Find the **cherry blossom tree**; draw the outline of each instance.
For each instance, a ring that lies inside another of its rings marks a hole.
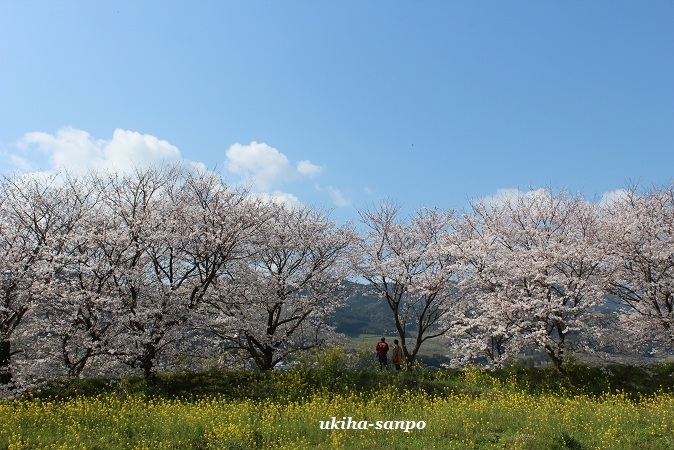
[[[453,225],[456,232],[448,235],[445,241],[447,252],[455,255],[455,269],[459,294],[456,306],[449,311],[444,320],[450,324],[446,337],[450,344],[450,350],[455,356],[451,366],[460,367],[479,358],[486,358],[494,367],[501,367],[509,357],[522,349],[523,343],[516,331],[516,325],[525,319],[514,309],[508,307],[508,303],[499,299],[501,285],[495,261],[500,257],[494,236],[483,225],[477,216],[465,215]]]
[[[269,203],[271,217],[260,230],[254,253],[231,270],[228,285],[220,290],[220,297],[209,302],[209,312],[212,318],[211,332],[243,353],[261,370],[270,370],[293,353],[320,345],[331,331],[325,320],[343,300],[340,294],[342,284],[349,274],[347,259],[354,237],[352,228],[348,225],[338,226],[322,213],[308,208]]]
[[[59,176],[19,176],[4,179],[1,187],[0,198],[0,265],[2,272],[0,284],[0,384],[6,385],[13,382],[12,356],[27,349],[12,349],[12,336],[25,322],[31,312],[39,305],[54,299],[54,287],[59,286],[59,278],[63,275],[64,252],[68,238],[81,216],[80,199],[69,196],[67,189],[60,185]]]
[[[596,208],[580,196],[572,196],[547,190],[538,190],[493,202],[479,200],[472,203],[472,215],[463,220],[464,239],[455,240],[454,245],[463,263],[463,273],[469,275],[463,279],[462,289],[467,289],[474,300],[474,307],[467,308],[461,321],[469,349],[483,353],[496,364],[501,364],[508,355],[513,355],[531,345],[545,350],[555,368],[561,370],[569,343],[567,338],[573,331],[581,339],[591,331],[595,320],[595,308],[604,302],[601,274],[602,255],[599,246]]]
[[[625,334],[654,353],[671,352],[674,345],[674,185],[641,193],[633,187],[599,206],[563,192],[536,190],[494,200],[483,199],[472,202],[470,212],[457,219],[452,211],[425,208],[408,218],[401,217],[399,206],[383,202],[377,209],[359,211],[365,231],[357,235],[350,223],[339,227],[323,211],[274,203],[230,186],[217,174],[185,165],[139,168],[128,175],[108,172],[4,177],[0,182],[0,389],[6,389],[31,377],[82,376],[137,368],[151,381],[157,369],[175,367],[177,355],[204,356],[229,348],[262,370],[269,370],[293,354],[324,343],[335,334],[326,321],[345,298],[344,282],[355,275],[388,302],[408,368],[426,340],[446,335],[459,365],[485,357],[496,367],[523,351],[541,349],[560,371],[571,348],[582,348],[592,339]],[[623,302],[610,332],[605,331],[607,316],[598,313],[608,293]]]
[[[94,358],[98,360],[99,370],[104,367],[104,357],[107,353],[114,315],[113,300],[108,294],[108,283],[111,272],[104,264],[104,259],[94,243],[100,230],[96,223],[101,217],[98,205],[100,194],[96,188],[95,179],[91,174],[75,174],[61,173],[59,177],[60,213],[71,218],[70,232],[63,236],[59,253],[61,262],[57,276],[51,280],[50,298],[36,309],[31,326],[45,332],[48,337],[39,340],[39,344],[33,351],[33,357],[39,360],[41,364],[34,364],[31,372],[40,374],[42,378],[48,378],[60,372],[50,373],[49,360],[54,362],[65,369],[68,376],[79,377]]]
[[[373,290],[386,300],[391,310],[407,367],[411,366],[423,342],[443,335],[450,327],[443,318],[456,300],[456,292],[451,281],[453,276],[453,258],[443,245],[445,237],[450,231],[453,212],[446,212],[436,209],[419,210],[408,222],[400,218],[400,207],[389,203],[383,203],[377,209],[360,211],[361,220],[367,228],[358,243],[358,254],[354,262],[355,269],[359,276],[365,279]]]
[[[238,257],[243,246],[248,245],[246,231],[259,225],[259,218],[252,214],[246,192],[229,188],[219,176],[180,166],[135,171],[131,176],[112,175],[106,178],[102,190],[103,220],[101,224],[99,245],[111,272],[111,295],[119,299],[119,309],[116,314],[121,327],[112,345],[116,356],[129,366],[141,368],[146,377],[152,378],[160,354],[174,350],[189,333],[190,319],[216,279],[224,272],[228,263]]]
[[[220,291],[226,289],[233,267],[250,257],[255,250],[261,235],[261,229],[273,214],[261,199],[249,195],[245,189],[231,189],[220,176],[212,173],[198,171],[189,173],[181,190],[170,192],[170,204],[174,205],[171,213],[173,229],[179,230],[170,241],[179,246],[159,248],[151,247],[153,266],[162,279],[162,283],[173,291],[174,295],[184,295],[190,313],[186,322],[192,342],[180,341],[182,356],[208,357],[212,342],[204,333],[212,335],[208,327],[213,320],[208,309],[201,306],[220,296]],[[183,266],[182,273],[176,269]]]
[[[606,289],[621,301],[626,308],[618,311],[621,326],[639,345],[646,346],[654,353],[671,352],[674,348],[674,185],[664,188],[657,188],[641,193],[634,187],[624,191],[612,201],[604,204],[602,219],[605,226],[604,239],[610,275]]]

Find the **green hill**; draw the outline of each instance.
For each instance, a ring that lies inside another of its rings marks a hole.
[[[355,283],[349,283],[347,287],[348,296],[345,305],[337,308],[330,324],[336,327],[336,331],[351,337],[356,337],[362,334],[381,335],[395,335],[395,327],[391,311],[385,299],[379,297],[371,292],[366,285]]]

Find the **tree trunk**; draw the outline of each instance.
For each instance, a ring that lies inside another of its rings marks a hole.
[[[260,356],[261,356],[260,360],[262,364],[259,366],[260,370],[266,371],[273,370],[273,360],[274,348],[266,344]]]
[[[558,372],[562,372],[563,370],[562,366],[564,358],[564,352],[563,347],[559,348],[557,351],[549,346],[546,346],[546,351],[554,367]]]
[[[549,352],[548,354],[554,367],[558,372],[562,372],[563,370],[562,366],[563,360],[552,353]]]
[[[150,384],[155,384],[156,380],[156,374],[154,370],[154,360],[156,356],[156,351],[155,347],[151,344],[147,344],[145,347],[145,351],[141,362],[139,366],[143,369],[144,375],[145,380]]]
[[[0,385],[6,384],[10,384],[12,382],[11,361],[11,340],[2,340],[0,343]]]

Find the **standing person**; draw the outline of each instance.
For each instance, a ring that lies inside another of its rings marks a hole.
[[[376,346],[376,351],[380,364],[380,370],[388,370],[388,364],[387,355],[389,348],[388,344],[385,341],[385,337],[382,337],[380,341]]]
[[[402,349],[399,345],[399,341],[396,339],[394,339],[394,346],[392,352],[392,363],[394,366],[396,370],[401,370],[402,359],[403,353],[402,354]]]

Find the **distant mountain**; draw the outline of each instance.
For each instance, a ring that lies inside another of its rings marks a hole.
[[[347,297],[345,305],[338,308],[332,318],[331,325],[335,326],[337,332],[353,337],[362,334],[395,334],[395,326],[391,311],[385,299],[379,297],[371,291],[367,285],[357,283],[349,282],[347,286]]]

